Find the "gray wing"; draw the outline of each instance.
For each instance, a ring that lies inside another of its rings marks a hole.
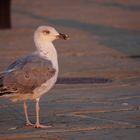
[[[17,93],[23,94],[32,93],[34,89],[38,87],[42,84],[48,80],[53,77],[56,71],[53,67],[53,66],[50,60],[47,60],[43,58],[36,54],[34,54],[18,60],[9,66],[7,70],[0,76],[0,83],[1,85],[0,92],[1,90],[0,95],[8,94]]]

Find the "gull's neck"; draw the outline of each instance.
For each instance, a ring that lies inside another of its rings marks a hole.
[[[55,50],[54,45],[53,46],[52,42],[44,42],[42,43],[36,43],[37,50],[40,55],[48,57],[49,54],[54,52],[51,51]]]
[[[57,68],[58,66],[57,56],[57,52],[52,42],[39,42],[35,41],[35,46],[36,44],[37,51],[41,57],[46,58],[44,59],[48,59],[52,61],[54,67]]]

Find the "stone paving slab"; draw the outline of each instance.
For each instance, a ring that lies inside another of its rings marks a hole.
[[[139,135],[138,131],[140,127],[140,106],[139,85],[135,85],[120,86],[119,88],[113,84],[109,84],[107,85],[80,85],[76,86],[76,85],[71,86],[67,85],[57,85],[50,93],[50,95],[45,95],[41,100],[40,106],[41,108],[41,117],[42,123],[51,125],[53,127],[46,129],[37,129],[30,127],[24,126],[24,116],[22,107],[22,103],[16,103],[14,104],[6,100],[2,100],[0,104],[1,109],[0,124],[1,124],[0,131],[0,137],[11,139],[24,139],[28,138],[32,139],[37,138],[43,139],[48,138],[48,139],[53,138],[67,139],[71,140],[73,139],[86,139],[84,134],[92,136],[86,138],[92,140],[93,136],[99,133],[104,131],[107,133],[104,137],[112,137],[117,140],[119,136],[120,137],[127,139],[138,137]],[[30,120],[35,121],[34,103],[29,102]],[[129,134],[123,133],[118,133],[120,130],[129,132]],[[98,139],[106,139],[102,136],[98,137]],[[131,133],[137,134],[131,137]],[[119,89],[120,93],[117,94]],[[109,133],[111,130],[111,136]],[[10,138],[9,135],[13,136]]]

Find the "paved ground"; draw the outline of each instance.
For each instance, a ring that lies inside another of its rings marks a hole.
[[[0,135],[5,137],[9,140],[22,139],[43,139],[47,138],[56,140],[59,139],[74,140],[72,139],[81,140],[92,140],[96,139],[103,140],[109,139],[122,140],[134,140],[132,139],[138,140],[139,138],[140,114],[139,110],[140,108],[139,103],[140,99],[139,94],[139,90],[140,86],[128,83],[123,85],[117,84],[95,85],[90,84],[86,85],[58,85],[52,90],[48,96],[44,96],[41,101],[41,111],[42,123],[51,125],[53,127],[45,130],[41,129],[37,129],[30,127],[25,127],[24,124],[23,112],[21,103],[13,104],[7,101],[8,100],[3,100],[0,105],[1,109],[0,123],[1,125],[0,130],[1,134]],[[34,123],[35,120],[34,103],[29,102],[30,118]]]
[[[0,70],[2,70],[18,57],[27,54],[34,50],[34,46],[32,38],[33,32],[38,25],[44,25],[48,24],[54,26],[60,31],[69,34],[71,39],[68,41],[59,41],[55,42],[59,55],[60,73],[58,78],[80,79],[77,84],[69,84],[64,83],[58,84],[46,95],[41,100],[41,119],[42,123],[52,125],[52,127],[48,129],[37,129],[24,126],[24,117],[22,103],[12,103],[5,99],[0,99],[0,140],[22,140],[35,139],[40,140],[44,139],[51,140],[132,140],[138,140],[140,136],[140,59],[140,21],[139,17],[140,13],[140,3],[136,0],[124,2],[120,0],[106,0],[105,2],[102,0],[78,0],[74,2],[66,0],[61,0],[57,1],[51,0],[34,0],[34,2],[26,0],[12,0],[12,20],[13,26],[12,30],[0,30]],[[35,121],[34,102],[29,101],[30,118],[33,122]],[[88,81],[88,83],[84,83],[86,77],[90,77],[94,82]],[[99,80],[103,81],[107,78],[107,83],[98,82]]]

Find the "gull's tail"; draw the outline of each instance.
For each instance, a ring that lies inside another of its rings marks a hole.
[[[5,89],[3,87],[3,76],[4,75],[0,74],[0,96],[3,96],[5,93]]]
[[[0,73],[0,97],[4,96],[5,95],[11,94],[11,92],[6,89],[3,84],[4,74],[2,73]]]

